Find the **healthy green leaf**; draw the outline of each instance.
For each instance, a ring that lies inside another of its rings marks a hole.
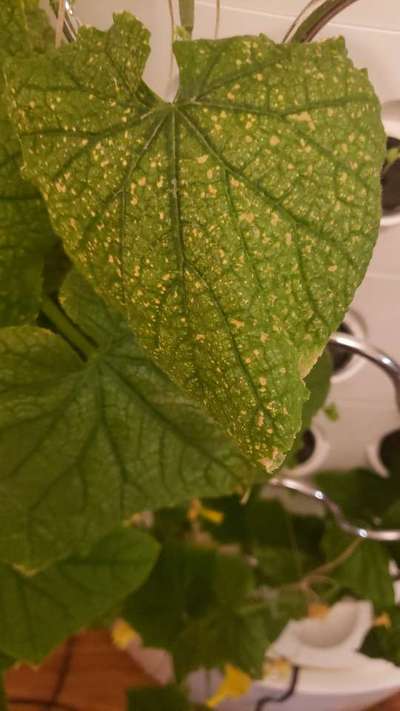
[[[289,620],[304,617],[307,612],[306,599],[301,592],[280,593],[278,597],[259,603],[238,604],[233,607],[224,606],[212,608],[204,618],[189,620],[172,649],[178,678],[184,678],[190,671],[200,668],[222,668],[229,662],[254,678],[260,678],[267,648],[279,635]]]
[[[158,545],[149,535],[134,529],[120,529],[103,539],[86,556],[69,558],[34,576],[26,577],[11,566],[0,564],[0,584],[2,592],[0,622],[0,648],[17,659],[38,663],[66,637],[88,624],[144,582],[155,562],[158,554]]]
[[[332,375],[332,361],[328,350],[325,350],[322,355],[314,366],[305,380],[310,396],[303,406],[302,421],[302,430],[307,429],[310,425],[313,418],[323,406],[329,393],[330,385],[330,379]]]
[[[146,645],[170,649],[181,633],[187,619],[206,614],[209,606],[216,602],[213,588],[216,572],[216,552],[213,550],[175,543],[168,543],[163,547],[159,558],[151,574],[142,587],[127,599],[123,614],[132,627],[140,633]]]
[[[134,689],[129,692],[128,697],[128,711],[190,711],[193,707],[179,686],[169,685],[159,688],[150,688]]]
[[[360,541],[360,542],[350,555],[330,575],[344,587],[363,599],[370,599],[379,609],[394,606],[394,594],[392,578],[389,572],[389,556],[386,550],[380,543],[370,540]],[[333,525],[328,526],[322,542],[322,546],[328,561],[336,560],[355,540]]]
[[[380,171],[386,147],[377,100],[365,72],[353,68],[341,39],[306,45],[276,45],[265,36],[177,42],[175,50],[182,78],[178,101],[169,105],[155,98],[139,79],[149,51],[148,33],[136,19],[126,13],[117,16],[109,32],[83,28],[76,43],[41,58],[12,64],[8,71],[12,111],[23,145],[27,174],[43,191],[56,229],[62,235],[68,253],[104,297],[127,315],[139,338],[163,369],[199,401],[252,458],[264,458],[270,471],[280,466],[300,426],[302,405],[307,393],[303,381],[346,309],[370,259],[380,217]]]
[[[292,449],[285,462],[286,467],[296,466],[298,464],[297,457],[298,451],[302,448],[304,443],[303,438],[304,432],[309,428],[314,417],[323,406],[329,393],[330,385],[330,380],[332,373],[332,361],[328,350],[326,349],[323,353],[306,378],[305,383],[310,394],[309,398],[303,405],[301,430],[297,435]]]
[[[225,515],[222,524],[217,526],[213,525],[207,526],[214,538],[223,543],[237,543],[242,545],[246,551],[264,547],[283,547],[292,552],[294,544],[300,553],[316,559],[320,556],[320,541],[325,528],[323,519],[313,516],[295,515],[286,510],[279,501],[272,499],[260,499],[253,493],[248,503],[243,505],[238,497],[234,496],[213,500],[211,504],[214,509],[221,511]]]
[[[281,546],[264,546],[255,550],[254,554],[257,560],[264,582],[272,586],[289,584],[299,580],[308,572],[312,569],[318,567],[318,559],[315,558],[298,549],[297,549],[295,541],[292,548]]]
[[[94,293],[76,273],[66,279],[62,298],[66,310],[82,331],[71,330],[79,335],[78,346],[84,331],[90,357],[85,363],[61,336],[39,328],[21,327],[0,330],[1,369],[0,374],[0,490],[1,506],[0,559],[35,569],[68,554],[78,546],[88,546],[135,512],[172,505],[196,496],[212,496],[249,486],[263,471],[251,466],[233,444],[195,404],[187,399],[145,355],[120,317],[108,311]]]
[[[42,285],[43,256],[54,240],[45,205],[36,189],[22,178],[20,172],[22,160],[19,141],[7,114],[4,93],[3,65],[11,57],[25,56],[33,49],[39,51],[49,45],[49,28],[44,19],[44,13],[38,10],[37,2],[29,1],[27,17],[23,0],[0,0],[0,326],[9,325],[32,321],[38,312]]]
[[[392,503],[400,497],[400,477],[392,476],[386,479],[369,470],[359,468],[347,472],[337,471],[326,471],[316,476],[317,485],[341,507],[345,515],[355,522],[371,525],[378,522],[381,526],[380,520]]]
[[[305,615],[305,598],[299,594],[272,596],[270,600],[261,602],[254,598],[255,588],[255,579],[248,565],[239,557],[222,555],[211,549],[200,549],[193,546],[169,543],[164,547],[157,563],[143,587],[127,599],[123,615],[140,634],[146,645],[160,647],[170,650],[173,656],[178,680],[184,678],[190,671],[200,668],[222,667],[228,662],[255,676],[260,674],[266,648],[276,638],[290,618]]]
[[[383,625],[372,628],[366,638],[360,651],[370,657],[387,659],[400,667],[400,608],[394,607],[387,611],[389,618],[390,626]]]

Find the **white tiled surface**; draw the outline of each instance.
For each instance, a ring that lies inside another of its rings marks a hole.
[[[366,446],[390,430],[400,426],[400,418],[395,408],[392,389],[384,375],[371,365],[366,364],[352,376],[333,385],[330,399],[336,403],[340,414],[339,422],[330,423],[323,413],[319,415],[319,425],[331,445],[325,466],[346,466],[367,463]],[[360,0],[340,15],[321,33],[321,37],[344,34],[350,54],[358,66],[366,67],[382,101],[400,100],[400,0]],[[400,360],[400,227],[382,229],[367,276],[356,295],[353,308],[365,323],[367,336],[372,343]],[[171,91],[170,70],[170,24],[167,0],[77,0],[76,9],[83,21],[105,28],[110,24],[112,12],[124,9],[134,12],[152,31],[152,54],[146,70],[146,79],[153,88],[164,95]],[[236,34],[264,32],[277,41],[281,40],[295,15],[305,4],[305,0],[222,0],[220,36]],[[196,36],[213,36],[215,4],[212,0],[197,0]],[[398,108],[400,119],[400,102]]]

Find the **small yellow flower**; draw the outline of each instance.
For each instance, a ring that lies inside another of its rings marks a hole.
[[[192,502],[187,514],[187,516],[190,521],[194,521],[200,518],[207,520],[216,525],[221,525],[224,519],[224,515],[222,512],[204,507],[199,499],[194,499]]]
[[[209,698],[206,704],[209,708],[216,708],[223,700],[230,698],[239,698],[247,692],[252,683],[251,677],[232,665],[229,664],[225,666],[225,674],[224,678],[216,692],[213,696]]]
[[[391,627],[392,626],[392,622],[390,617],[387,612],[384,612],[375,618],[374,623],[374,627],[384,627],[387,629]]]
[[[124,651],[132,641],[138,638],[138,634],[128,623],[121,619],[122,620],[117,620],[113,626],[111,633],[113,641],[116,647]]]

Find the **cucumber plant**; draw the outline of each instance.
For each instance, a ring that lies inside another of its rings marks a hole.
[[[164,535],[138,529],[141,511],[156,511],[156,521],[179,516],[191,500],[233,497],[233,507],[283,465],[310,413],[307,377],[342,318],[367,268],[378,232],[380,213],[380,172],[386,152],[378,100],[364,70],[354,68],[341,38],[313,44],[276,44],[264,35],[191,41],[193,17],[188,3],[182,3],[185,29],[173,46],[181,78],[175,101],[162,101],[141,78],[149,51],[149,32],[131,13],[116,14],[108,32],[85,26],[74,43],[56,48],[52,31],[36,0],[0,0],[0,505],[1,649],[10,664],[17,660],[39,663],[64,637],[88,625],[146,584],[158,590],[158,566],[168,573],[169,549]],[[230,662],[253,676],[260,672],[261,653],[291,615],[304,613],[304,603],[283,595],[277,620],[256,598],[257,582],[242,555],[230,560],[215,551],[198,551],[192,534],[177,555],[204,593],[204,598],[168,602],[182,606],[173,616],[179,633],[186,634],[182,619],[203,608],[207,631],[220,634],[203,654],[189,633],[186,651],[179,650],[179,678],[190,668]],[[235,639],[249,634],[248,654],[235,657]],[[277,524],[272,514],[263,522],[267,539]],[[237,599],[229,599],[229,588],[237,578]],[[143,625],[151,627],[151,611],[143,609]],[[274,577],[274,555],[264,553]],[[321,554],[303,553],[319,566]],[[126,608],[137,619],[133,597]],[[200,623],[193,632],[208,639]],[[247,618],[236,611],[249,605]]]

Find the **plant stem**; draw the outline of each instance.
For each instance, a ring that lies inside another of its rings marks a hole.
[[[170,79],[172,78],[173,70],[173,61],[174,57],[173,52],[173,45],[175,38],[175,26],[174,11],[173,7],[172,0],[168,0],[168,4],[170,20],[171,30],[171,43],[170,62],[170,66],[169,71]]]
[[[56,32],[55,43],[56,48],[59,48],[61,45],[64,26],[65,16],[66,11],[65,4],[65,0],[59,0],[59,4],[57,18]]]
[[[333,571],[347,560],[353,553],[356,549],[362,542],[362,538],[357,538],[346,548],[345,548],[337,558],[322,565],[307,575],[303,580],[307,580],[316,577],[325,576]]]
[[[67,317],[58,305],[53,300],[48,297],[44,297],[41,307],[42,311],[57,328],[61,334],[79,350],[86,358],[90,358],[96,351],[96,348],[78,329]]]
[[[194,22],[195,0],[179,0],[180,21],[182,25],[190,37],[192,36]]]
[[[215,29],[214,36],[216,40],[218,37],[220,24],[221,6],[221,0],[216,0],[216,8]]]

